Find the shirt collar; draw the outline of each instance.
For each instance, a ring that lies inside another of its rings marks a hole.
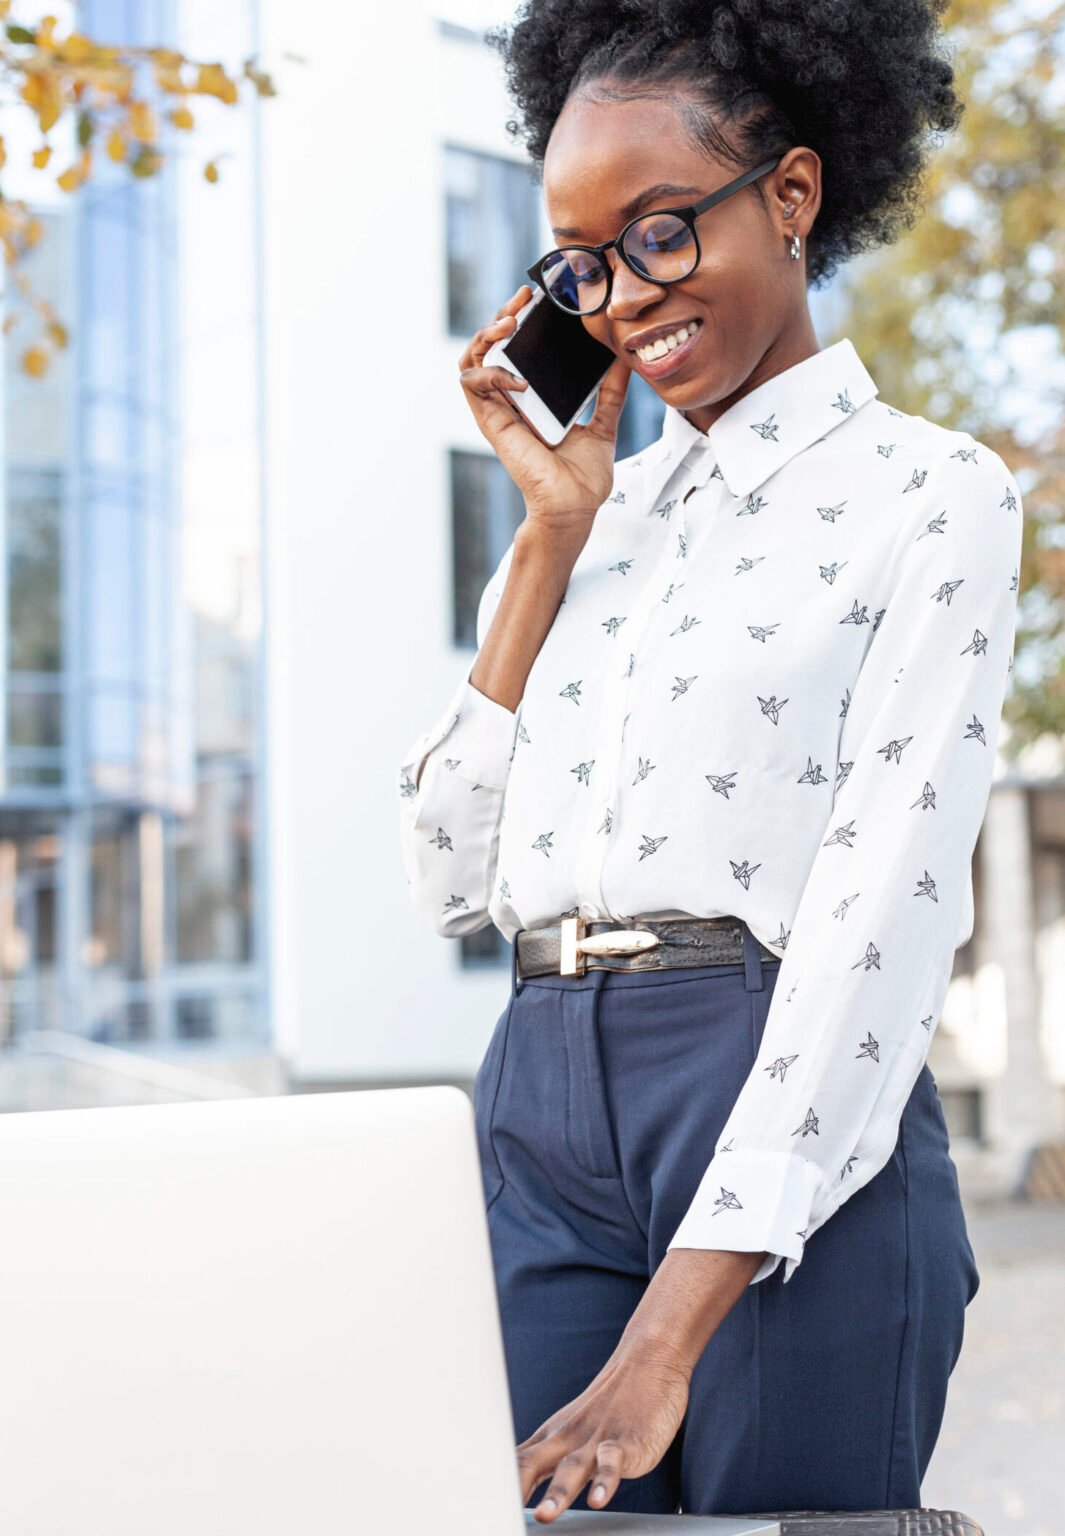
[[[643,453],[647,464],[661,463],[668,457],[679,463],[689,453],[697,460],[706,450],[713,457],[731,494],[738,497],[749,495],[792,458],[821,438],[878,393],[878,388],[849,339],[845,337],[765,381],[729,407],[705,433],[694,427],[676,407],[666,404],[661,438]]]

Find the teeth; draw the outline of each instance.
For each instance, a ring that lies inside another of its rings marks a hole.
[[[664,356],[681,344],[695,331],[699,322],[693,321],[686,326],[668,336],[659,338],[654,342],[644,347],[636,349],[638,357],[645,362]]]

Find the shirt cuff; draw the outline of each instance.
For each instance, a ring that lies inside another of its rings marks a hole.
[[[817,1207],[816,1225],[820,1225],[834,1203],[818,1166],[807,1159],[777,1152],[732,1150],[717,1154],[705,1172],[693,1198],[666,1251],[675,1247],[750,1252],[765,1250],[768,1256],[749,1283],[753,1284],[768,1277],[785,1258],[785,1284],[802,1259],[805,1243]]]
[[[405,756],[404,765],[415,780],[422,760],[443,741],[447,740],[447,756],[453,771],[469,782],[500,790],[506,786],[518,725],[518,715],[480,691],[470,683],[468,671],[458,685],[447,707],[434,727],[416,739]]]

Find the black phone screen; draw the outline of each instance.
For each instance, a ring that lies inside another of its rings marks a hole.
[[[614,353],[590,335],[579,317],[567,315],[552,301],[544,297],[533,307],[516,332],[504,345],[504,350],[530,385],[560,421],[567,423],[603,377],[614,359]]]

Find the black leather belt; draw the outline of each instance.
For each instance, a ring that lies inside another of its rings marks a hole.
[[[744,960],[743,923],[736,917],[611,920],[591,920],[571,915],[551,925],[520,931],[515,935],[517,979],[546,974],[581,975],[590,969],[647,971],[678,967],[739,963]],[[774,961],[780,958],[758,940],[758,953],[763,960]]]

